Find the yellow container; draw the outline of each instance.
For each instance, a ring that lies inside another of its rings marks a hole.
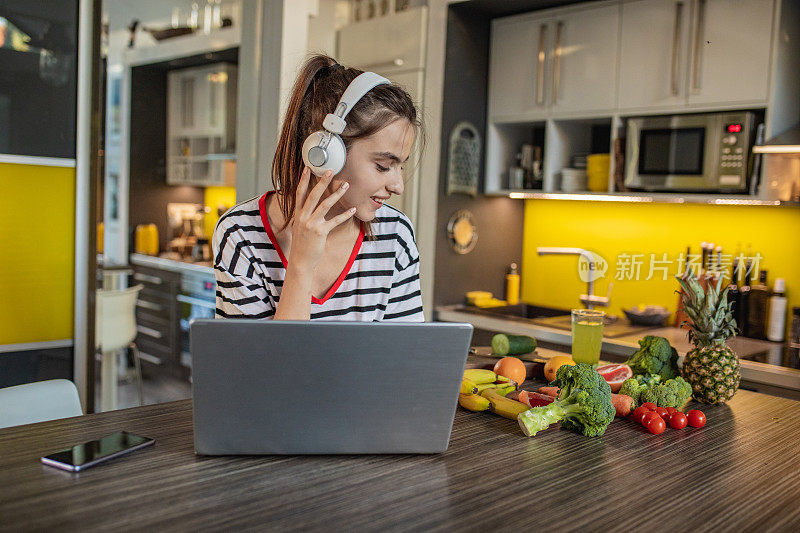
[[[610,166],[610,154],[592,154],[587,156],[587,164],[588,190],[595,192],[608,192]]]
[[[136,227],[135,238],[135,251],[138,253],[156,256],[159,251],[159,243],[158,230],[156,225],[152,223],[148,224],[141,224]]]
[[[104,224],[102,221],[97,224],[97,230],[96,243],[97,253],[102,254],[104,253]]]

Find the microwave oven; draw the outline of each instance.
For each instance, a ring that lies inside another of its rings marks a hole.
[[[748,170],[755,129],[755,115],[750,112],[723,112],[715,113],[628,118],[627,129],[625,183],[627,188],[649,191],[719,192],[730,193],[746,192],[748,188]]]

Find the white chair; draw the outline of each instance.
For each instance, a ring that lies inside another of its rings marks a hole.
[[[70,381],[63,379],[55,379],[8,387],[0,389],[0,428],[14,426],[83,415],[78,393],[76,386]]]
[[[126,289],[116,290],[96,290],[96,328],[95,332],[96,348],[102,353],[101,376],[101,407],[103,411],[115,410],[117,403],[117,353],[124,348],[131,348],[134,358],[139,397],[139,404],[143,405],[143,391],[141,369],[138,349],[133,341],[137,335],[136,320],[136,302],[143,285],[140,284]]]

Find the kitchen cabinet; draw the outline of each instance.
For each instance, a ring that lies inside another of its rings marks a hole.
[[[545,83],[546,51],[549,19],[526,16],[494,20],[492,26],[489,75],[489,95],[488,108],[490,118],[498,120],[543,117],[546,113],[546,101],[548,88]]]
[[[695,18],[692,37],[692,60],[690,64],[688,100],[689,104],[707,104],[714,103],[727,104],[757,102],[764,102],[768,99],[770,63],[773,23],[773,0],[695,0]]]
[[[144,372],[165,372],[182,377],[179,363],[180,350],[179,313],[177,297],[180,286],[180,274],[160,269],[145,267],[137,265],[133,276],[135,283],[144,285],[138,299],[136,310],[137,336],[135,342],[139,350]]]
[[[623,4],[621,22],[619,108],[630,109],[681,105],[685,99],[686,69],[688,54],[688,36],[690,32],[690,1],[642,0]]]
[[[688,105],[704,106],[766,105],[769,97],[769,78],[773,23],[773,0],[637,0],[623,3],[621,21],[619,110],[645,111],[655,108],[682,108]]]
[[[551,114],[560,116],[593,111],[606,111],[614,109],[617,72],[617,52],[619,17],[619,6],[615,4],[593,8],[589,7],[566,13],[553,19],[552,71],[551,78],[552,91],[550,96]]]
[[[235,150],[237,66],[225,63],[210,65],[173,71],[168,74],[167,160],[167,183],[174,185],[234,185],[235,169],[231,169],[229,162],[233,160]]]
[[[490,118],[496,121],[517,121],[521,118],[530,119],[610,110],[614,108],[617,71],[617,51],[619,16],[618,2],[604,2],[597,6],[564,9],[497,19],[492,26],[490,60],[489,107]]]

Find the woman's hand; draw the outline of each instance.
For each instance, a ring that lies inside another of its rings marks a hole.
[[[324,252],[326,240],[331,230],[350,219],[357,209],[353,208],[326,221],[325,216],[348,189],[349,184],[345,182],[324,200],[320,201],[333,176],[332,171],[327,171],[309,192],[310,177],[311,173],[308,167],[304,168],[296,193],[295,209],[291,229],[290,265],[305,270],[313,270],[320,260]]]

